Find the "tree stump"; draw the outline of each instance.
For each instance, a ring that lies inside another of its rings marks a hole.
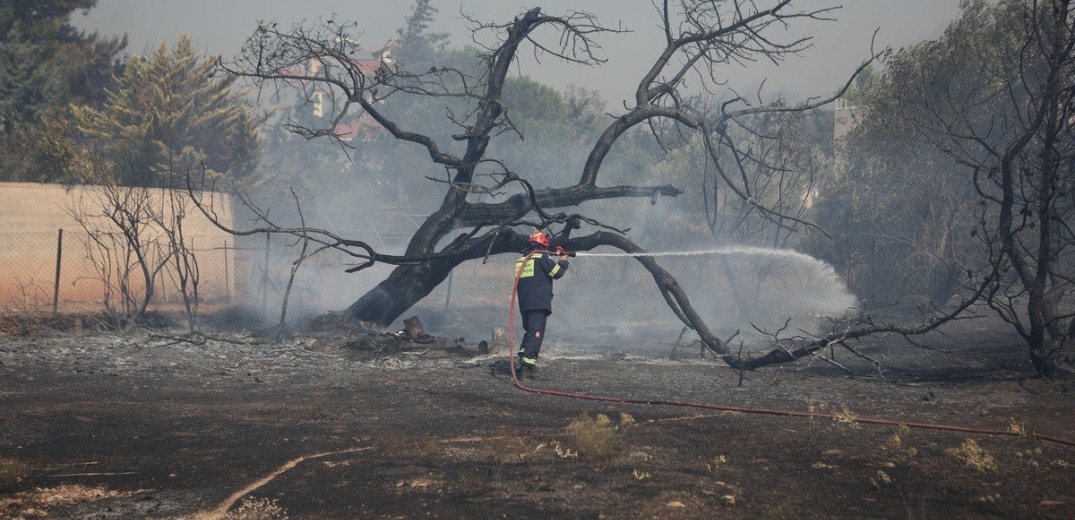
[[[507,343],[507,330],[503,327],[493,327],[491,330],[491,341],[488,345],[486,354],[497,354]]]
[[[418,316],[413,316],[404,320],[404,326],[407,333],[411,338],[420,338],[426,336],[423,326]]]

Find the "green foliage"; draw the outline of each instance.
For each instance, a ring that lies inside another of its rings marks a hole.
[[[5,2],[0,8],[0,123],[6,133],[15,125],[34,124],[40,116],[62,111],[70,101],[87,102],[99,99],[99,92],[108,87],[112,73],[118,69],[117,57],[126,45],[125,39],[102,39],[95,34],[87,35],[74,29],[69,23],[70,12],[76,9],[90,9],[97,0],[54,0],[50,1],[21,1]]]
[[[196,53],[189,35],[182,35],[172,48],[162,43],[151,56],[132,56],[101,107],[82,105],[72,107],[72,113],[79,129],[108,157],[120,166],[119,170],[132,175],[121,182],[134,185],[159,185],[167,183],[166,177],[158,174],[165,170],[189,170],[202,163],[213,173],[226,176],[241,183],[250,182],[256,167],[258,144],[257,130],[261,122],[233,88],[234,77],[214,78],[217,56],[205,57]]]
[[[1061,338],[1070,312],[1071,228],[1075,213],[1070,195],[1073,134],[1070,130],[1073,86],[1070,73],[1074,61],[1071,7],[1063,2],[963,1],[961,17],[949,26],[940,39],[904,49],[887,59],[885,72],[864,83],[851,99],[858,124],[846,140],[846,169],[821,191],[818,220],[836,235],[829,247],[814,251],[846,273],[855,292],[875,304],[931,302],[941,306],[962,288],[974,289],[984,282],[995,284],[985,293],[989,305],[1027,337],[1032,351],[1041,347],[1041,337]]]
[[[750,150],[749,155],[732,153],[729,146],[719,147],[717,157],[722,167],[715,166],[703,139],[697,136],[683,142],[666,139],[667,153],[661,154],[660,162],[644,174],[653,182],[666,183],[685,188],[685,193],[674,200],[660,203],[677,207],[677,229],[691,229],[694,239],[711,243],[753,245],[765,247],[787,247],[797,245],[799,230],[794,222],[776,225],[772,216],[756,210],[752,204],[759,203],[779,213],[804,219],[809,205],[809,196],[816,191],[817,182],[830,170],[832,159],[831,133],[832,115],[829,111],[815,110],[807,112],[789,111],[756,114],[734,120],[723,131],[723,142],[734,144],[738,150]],[[749,186],[748,200],[730,188],[730,184]],[[735,164],[742,164],[742,171],[731,173]]]
[[[73,30],[68,23],[69,15],[76,10],[87,11],[96,5],[97,0],[5,0],[0,6],[0,41],[29,40],[42,40],[53,39],[60,33],[72,34]]]
[[[517,132],[504,132],[494,140],[490,149],[493,155],[516,167],[537,188],[556,185],[570,185],[577,181],[593,138],[598,130],[597,123],[605,104],[597,92],[575,89],[562,93],[529,77],[507,79],[501,101]]]
[[[75,183],[84,177],[84,172],[89,171],[90,153],[78,143],[78,137],[71,127],[70,119],[62,113],[40,118],[35,125],[19,125],[6,134],[0,134],[0,165],[3,180],[10,182],[36,182]]]
[[[0,3],[0,180],[17,181],[72,181],[79,166],[74,161],[77,142],[68,122],[67,107],[69,103],[95,104],[100,102],[115,72],[120,71],[118,56],[126,45],[125,39],[104,39],[95,34],[87,35],[74,29],[69,23],[71,11],[90,8],[97,2],[89,0],[25,1]]]
[[[508,78],[505,84],[501,102],[511,111],[519,113],[527,123],[539,121],[544,122],[566,122],[566,112],[568,108],[562,97],[555,89],[524,76],[520,78]]]
[[[431,0],[416,0],[411,15],[405,19],[405,26],[397,31],[398,37],[398,43],[394,54],[404,65],[412,68],[425,66],[431,62],[435,56],[443,52],[447,43],[448,35],[444,33],[430,33],[428,29],[438,10],[432,6]]]
[[[818,223],[832,235],[832,240],[816,236],[808,245],[809,252],[835,265],[844,275],[853,291],[870,305],[929,301],[942,306],[959,287],[960,278],[971,259],[973,218],[977,198],[967,173],[937,142],[937,137],[924,122],[932,117],[926,99],[955,94],[967,88],[964,79],[978,74],[990,58],[982,45],[985,28],[980,26],[976,7],[967,3],[963,18],[952,25],[941,39],[905,49],[887,58],[884,72],[867,74],[848,98],[850,107],[839,116],[853,119],[854,128],[841,143],[841,167],[837,175],[827,180],[821,187],[816,211]],[[977,27],[967,31],[969,22]]]
[[[55,52],[59,45],[54,42],[46,44],[7,42],[0,47],[0,107],[0,119],[4,132],[10,132],[14,127],[34,122],[41,115],[55,109],[54,103],[67,97],[66,84],[62,75],[56,74],[63,64],[50,60],[50,56]]]

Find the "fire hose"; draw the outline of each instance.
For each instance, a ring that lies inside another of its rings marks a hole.
[[[630,398],[619,396],[587,394],[526,386],[521,382],[515,369],[514,338],[515,310],[518,285],[521,274],[532,257],[537,254],[546,254],[575,256],[558,246],[555,250],[534,250],[525,256],[515,273],[508,311],[508,347],[509,369],[514,387],[525,392],[556,397],[626,404],[668,406],[750,414],[833,420],[838,421],[848,420],[846,416],[824,413],[796,411],[672,400]],[[991,429],[939,423],[917,422],[908,422],[882,418],[854,417],[854,423],[895,426],[904,426],[909,428],[1006,437],[1028,437],[1048,442],[1075,447],[1075,441],[1054,436],[1022,431]]]

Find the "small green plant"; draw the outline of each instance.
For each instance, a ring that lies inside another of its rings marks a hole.
[[[567,426],[566,430],[576,451],[582,457],[592,460],[608,459],[618,452],[622,445],[622,440],[616,427],[608,416],[601,414],[591,418],[588,414],[584,414]]]
[[[964,464],[973,468],[980,472],[993,471],[997,471],[998,467],[994,457],[980,447],[973,439],[967,439],[957,448],[950,448],[946,450],[946,453],[962,461]]]

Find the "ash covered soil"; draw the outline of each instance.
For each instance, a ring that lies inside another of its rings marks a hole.
[[[537,379],[521,381],[529,387],[635,399],[687,401],[734,407],[829,414],[814,418],[563,398],[521,391],[498,367],[506,356],[480,353],[476,337],[418,343],[351,334],[311,333],[276,342],[253,332],[230,330],[179,340],[179,332],[159,329],[114,333],[45,330],[0,336],[0,518],[1071,518],[1075,518],[1075,447],[1041,440],[1035,434],[1075,440],[1071,379],[1036,380],[1017,340],[999,327],[964,324],[960,330],[920,341],[925,350],[885,337],[858,348],[882,364],[884,378],[865,360],[841,351],[834,358],[854,375],[819,360],[741,374],[692,350],[671,355],[671,344],[635,350],[547,343]],[[1016,433],[999,435],[870,424],[872,418]]]

